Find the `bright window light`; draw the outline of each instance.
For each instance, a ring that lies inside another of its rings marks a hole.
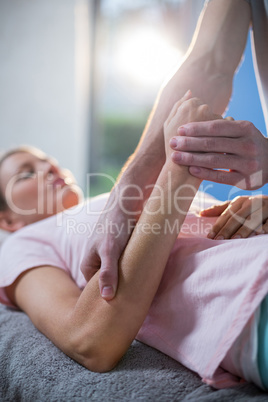
[[[171,71],[176,66],[181,62],[182,58],[181,52],[170,44],[168,40],[163,35],[152,29],[143,27],[144,28],[137,28],[135,31],[122,33],[120,34],[115,55],[115,67],[118,72],[126,76],[138,84],[146,86],[152,86],[159,85]]]

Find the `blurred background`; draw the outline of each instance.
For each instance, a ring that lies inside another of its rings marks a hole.
[[[60,164],[73,171],[80,185],[86,189],[86,173],[90,173],[90,196],[110,190],[122,166],[137,145],[155,98],[162,82],[180,63],[189,45],[198,17],[205,0],[114,0],[0,0],[0,150],[23,144],[31,144],[39,147],[59,160]],[[233,96],[227,113],[237,119],[251,120],[266,136],[265,127],[253,71],[249,37],[243,61],[235,78]],[[232,198],[242,192],[227,186],[204,182],[202,188],[220,199]],[[261,190],[267,194],[267,185]]]

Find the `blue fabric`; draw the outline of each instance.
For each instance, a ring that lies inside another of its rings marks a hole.
[[[264,388],[268,391],[268,294],[263,301],[261,305],[261,309],[258,330],[258,366],[260,375]]]

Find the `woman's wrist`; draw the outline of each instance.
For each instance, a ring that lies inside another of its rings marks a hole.
[[[199,187],[202,181],[201,179],[192,176],[189,171],[189,167],[180,165],[177,164],[172,161],[170,156],[168,156],[164,165],[162,171],[164,170],[167,174],[172,175],[173,179],[175,185],[178,185],[187,184]]]

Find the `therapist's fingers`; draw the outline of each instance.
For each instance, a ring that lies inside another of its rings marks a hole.
[[[241,151],[241,143],[237,141],[237,139],[221,137],[197,137],[181,136],[179,135],[174,137],[174,140],[171,146],[174,151],[193,152],[223,153],[226,154],[239,154]],[[179,128],[178,133],[180,133],[181,128]]]
[[[245,122],[241,121],[237,121],[222,119],[216,119],[216,120],[196,122],[192,122],[184,125],[179,134],[191,137],[204,137],[208,136],[215,137],[220,137],[233,138],[244,137],[245,133]]]
[[[102,264],[100,269],[99,280],[99,287],[101,295],[104,299],[109,300],[113,299],[116,293],[117,288],[118,284],[118,259],[107,257],[108,258],[102,260]]]
[[[255,185],[254,181],[255,177],[250,178],[250,186],[249,181],[245,179],[243,175],[239,171],[221,170],[217,169],[217,170],[206,168],[195,166],[190,166],[189,171],[191,175],[195,177],[203,180],[207,180],[212,182],[221,183],[229,185],[235,186],[241,189],[246,190],[250,188],[255,189],[253,188],[257,188],[258,181]],[[172,155],[172,161],[176,161],[173,154]]]
[[[221,119],[219,120],[194,122],[185,124],[179,128],[178,133],[181,138],[179,144],[180,148],[176,149],[176,138],[172,140],[172,147],[175,151],[172,156],[172,160],[179,165],[190,166],[189,172],[198,179],[213,181],[226,184],[234,185],[242,189],[253,190],[259,188],[265,184],[267,180],[268,162],[267,156],[268,152],[268,142],[266,137],[249,121],[230,121]],[[193,141],[198,138],[204,140],[203,144],[200,142]],[[221,171],[226,168],[228,172]],[[188,145],[190,150],[187,149]]]
[[[172,160],[179,165],[190,166],[191,168],[196,167],[200,168],[219,169],[228,169],[233,170],[238,172],[241,167],[241,162],[240,158],[234,155],[227,154],[227,155],[222,154],[218,153],[209,153],[203,154],[205,153],[189,152],[182,152],[174,151],[172,155]]]

